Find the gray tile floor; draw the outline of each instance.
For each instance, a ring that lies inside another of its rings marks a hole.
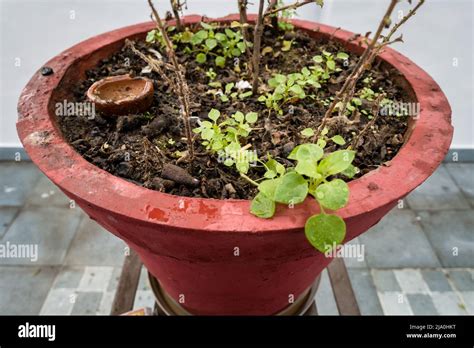
[[[474,164],[457,164],[449,163],[439,168],[436,173],[405,200],[403,209],[394,209],[375,227],[349,244],[363,248],[363,259],[345,258],[349,274],[362,314],[443,314],[474,314]],[[0,245],[32,244],[28,257],[0,257],[0,314],[109,314],[122,263],[127,250],[123,242],[94,223],[30,163],[0,162]],[[327,273],[324,271],[316,299],[320,314],[335,315],[337,310]],[[135,301],[135,307],[153,306],[153,298],[143,270]],[[38,246],[36,255],[33,246]]]

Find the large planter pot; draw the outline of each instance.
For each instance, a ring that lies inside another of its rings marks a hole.
[[[272,220],[258,219],[249,213],[249,201],[187,198],[165,194],[140,187],[102,170],[83,159],[63,138],[58,128],[54,108],[55,103],[65,99],[72,100],[71,87],[85,76],[85,71],[93,67],[102,59],[121,49],[125,38],[143,38],[153,27],[153,23],[143,23],[103,34],[78,44],[45,63],[54,70],[54,75],[46,76],[36,73],[23,91],[18,104],[19,116],[17,127],[20,138],[32,161],[94,220],[127,243],[137,252],[148,269],[160,282],[162,288],[192,314],[269,315],[277,313],[287,308],[291,294],[297,298],[306,291],[331,260],[315,250],[306,240],[303,229],[306,219],[316,212],[314,202],[307,201],[290,209],[280,206]],[[356,237],[378,222],[396,203],[428,178],[441,162],[449,148],[453,131],[450,121],[451,112],[447,99],[433,79],[425,72],[404,56],[388,48],[379,58],[401,72],[400,83],[413,100],[421,104],[420,117],[411,120],[405,144],[392,161],[350,183],[350,202],[339,214],[345,219],[347,226],[346,242]],[[361,49],[357,43],[349,40],[353,33],[306,21],[294,20],[294,25],[315,38],[332,36],[345,45],[348,51],[360,53]],[[201,16],[189,16],[184,19],[188,23],[198,22]],[[236,20],[238,16],[229,16],[218,21]]]

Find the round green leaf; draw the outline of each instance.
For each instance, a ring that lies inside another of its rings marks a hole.
[[[307,128],[301,131],[301,135],[303,135],[305,137],[312,137],[314,134],[314,130],[311,128]]]
[[[340,150],[334,152],[330,154],[321,161],[318,167],[318,171],[325,177],[339,173],[343,171],[349,167],[355,156],[355,152],[350,150]]]
[[[279,183],[275,191],[275,201],[279,203],[288,204],[298,204],[304,201],[307,195],[308,191],[308,184],[306,180],[299,174],[295,172],[291,172],[286,174],[279,179]]]
[[[212,121],[216,121],[220,116],[220,111],[216,109],[211,109],[209,113],[208,114],[209,119],[214,120]]]
[[[341,243],[344,239],[346,232],[346,226],[344,220],[338,216],[326,214],[320,214],[312,216],[308,219],[305,225],[305,235],[311,245],[321,252],[324,253]]]
[[[244,114],[242,112],[238,111],[232,116],[237,122],[239,122],[240,123],[244,121]]]
[[[343,137],[339,135],[336,135],[331,138],[331,140],[335,143],[339,145],[344,145],[346,143]]]
[[[258,118],[258,114],[255,112],[250,112],[245,115],[245,119],[248,123],[252,124],[256,122]]]
[[[225,65],[225,58],[221,56],[219,56],[215,58],[215,62],[216,66],[221,67],[223,68]]]
[[[340,59],[345,60],[349,58],[349,55],[348,54],[343,52],[339,52],[337,55],[337,58]]]
[[[258,187],[259,191],[265,195],[269,198],[273,200],[275,195],[276,188],[277,188],[280,182],[280,179],[273,179],[271,180],[266,180],[260,183]]]
[[[316,198],[320,204],[324,207],[332,210],[336,210],[342,208],[347,204],[349,197],[349,189],[347,184],[343,180],[339,179],[335,179],[329,182],[319,185],[316,190]]]
[[[317,63],[322,63],[323,61],[323,60],[322,56],[318,55],[313,57],[313,61]]]
[[[207,58],[206,54],[202,53],[198,53],[196,57],[196,61],[201,64],[205,63],[207,59]]]
[[[211,50],[217,46],[217,40],[213,39],[207,39],[205,43],[208,49]]]
[[[217,40],[222,42],[227,40],[227,36],[225,34],[221,33],[217,33],[216,32],[215,37]]]
[[[305,161],[298,161],[298,162],[295,168],[296,172],[302,175],[304,175],[313,178],[318,179],[322,176],[317,172],[317,161],[307,160]]]
[[[310,161],[317,162],[323,155],[323,150],[318,145],[314,144],[303,144],[294,148],[288,157],[290,159],[301,161]]]
[[[275,211],[275,202],[270,199],[262,193],[261,192],[257,194],[257,196],[252,200],[251,205],[251,213],[258,217],[263,218],[270,218],[274,215]]]

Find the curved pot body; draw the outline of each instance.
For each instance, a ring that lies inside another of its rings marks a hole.
[[[274,218],[269,220],[258,219],[249,213],[249,201],[201,199],[174,196],[142,188],[104,171],[83,159],[63,138],[56,124],[54,104],[64,100],[72,100],[71,87],[102,59],[121,49],[125,38],[143,38],[153,27],[153,23],[144,23],[103,34],[83,42],[58,55],[46,64],[54,70],[54,75],[46,76],[36,73],[23,91],[19,101],[18,133],[27,152],[36,165],[92,218],[112,233],[126,241],[137,252],[148,269],[158,279],[165,290],[188,311],[195,314],[266,315],[275,314],[288,306],[292,294],[296,298],[306,290],[331,260],[313,249],[306,240],[303,229],[306,218],[317,212],[314,204],[309,200],[291,209],[279,207]],[[429,177],[444,158],[452,139],[451,112],[448,102],[439,87],[429,75],[405,57],[390,48],[381,55],[383,63],[395,67],[400,73],[400,83],[413,100],[421,103],[421,112],[418,118],[412,121],[403,147],[391,162],[350,183],[350,202],[340,213],[347,223],[346,242],[356,237],[378,222],[398,201]],[[293,20],[296,27],[307,32],[316,39],[334,35],[334,39],[343,43],[348,51],[360,53],[361,49],[357,42],[347,40],[354,35],[349,32],[310,22]],[[184,20],[188,23],[200,21],[201,16],[187,16]],[[229,16],[219,21],[234,21],[239,16]]]

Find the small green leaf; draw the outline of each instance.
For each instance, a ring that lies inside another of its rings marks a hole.
[[[317,162],[315,161],[309,160],[307,161],[298,161],[298,162],[295,168],[296,172],[297,172],[302,175],[317,179],[321,178],[321,176],[317,171]]]
[[[339,52],[336,57],[339,59],[346,60],[350,57],[349,56],[348,54],[343,52]]]
[[[221,33],[217,33],[216,32],[215,37],[218,41],[222,42],[227,40],[227,36],[225,34]]]
[[[316,198],[323,207],[333,210],[339,209],[343,207],[347,204],[349,197],[349,189],[347,184],[343,180],[339,179],[335,179],[331,181],[320,185],[316,189]]]
[[[334,70],[336,66],[334,61],[330,60],[326,62],[327,67],[331,70]]]
[[[217,40],[215,39],[207,39],[205,43],[208,49],[211,50],[217,46]]]
[[[217,120],[220,116],[221,114],[219,110],[215,109],[211,109],[209,113],[208,114],[209,119],[214,120],[212,121],[217,121]]]
[[[196,61],[201,64],[205,63],[207,59],[207,55],[203,53],[198,53],[196,57]]]
[[[323,151],[318,145],[314,144],[303,144],[294,148],[290,154],[289,153],[288,159],[300,161],[312,161],[316,162],[323,157]]]
[[[326,157],[319,163],[318,170],[321,174],[325,177],[339,173],[343,171],[349,167],[355,156],[355,152],[350,150],[340,150],[334,152],[330,154]]]
[[[233,83],[227,83],[225,87],[225,93],[227,94],[231,93],[232,88],[236,85]]]
[[[318,64],[323,62],[323,57],[319,55],[317,55],[313,57],[313,61],[317,63],[318,63]]]
[[[245,119],[248,123],[252,124],[256,122],[258,118],[258,114],[255,112],[250,112],[245,115]]]
[[[226,61],[224,57],[220,56],[219,56],[215,58],[215,62],[216,66],[221,67],[221,68],[225,67],[225,61]]]
[[[240,123],[244,121],[244,114],[241,112],[239,111],[232,115],[232,116],[236,121]]]
[[[279,177],[278,179],[274,179],[262,181],[259,185],[258,188],[260,192],[264,194],[269,198],[273,200],[274,200],[276,188],[277,188],[281,180]]]
[[[291,92],[295,95],[299,97],[305,98],[304,97],[305,93],[301,86],[297,84],[294,84],[290,89]]]
[[[200,24],[203,28],[207,30],[211,30],[215,28],[213,25],[203,22],[200,23]]]
[[[305,137],[310,137],[314,136],[315,133],[313,129],[311,128],[307,128],[302,131],[301,130],[301,135],[303,135]]]
[[[324,149],[327,143],[324,139],[320,138],[317,141],[316,145],[317,145],[323,149]]]
[[[344,145],[346,143],[342,136],[338,135],[336,135],[332,137],[331,140],[335,143],[339,145]]]
[[[310,243],[312,245],[321,252],[324,253],[332,249],[335,245],[339,245],[344,239],[346,232],[346,226],[344,220],[338,216],[326,214],[319,214],[310,217],[305,224],[305,233],[306,237]]]
[[[308,184],[306,180],[299,174],[295,172],[291,172],[286,174],[279,179],[280,181],[275,191],[275,201],[279,203],[288,204],[298,204],[304,201],[307,195],[308,191]]]
[[[261,192],[256,195],[256,197],[252,200],[251,205],[251,213],[258,217],[263,218],[270,218],[274,215],[275,211],[275,202],[267,197],[266,195]]]
[[[282,51],[286,52],[290,50],[292,45],[292,41],[284,40],[282,46],[281,51]]]
[[[342,174],[348,178],[353,178],[356,174],[360,172],[359,168],[358,168],[351,164],[350,166],[340,173]]]

